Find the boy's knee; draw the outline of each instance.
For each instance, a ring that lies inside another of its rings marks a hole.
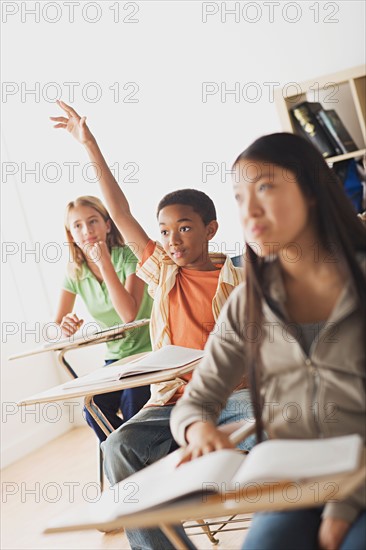
[[[102,446],[103,452],[106,459],[110,456],[120,456],[124,454],[124,450],[126,447],[128,448],[132,447],[129,441],[129,430],[124,427],[116,430],[109,435],[105,441]]]
[[[101,445],[101,448],[103,452],[104,457],[105,461],[111,454],[114,450],[115,444],[116,444],[115,440],[115,436],[114,438],[116,432],[112,432],[107,438]]]
[[[105,441],[101,445],[104,457],[104,469],[107,477],[111,484],[111,486],[132,474],[126,460],[125,440],[122,434],[120,434],[120,430],[111,433]]]
[[[108,437],[102,444],[102,448],[104,456],[104,469],[108,479],[112,485],[121,481],[143,468],[146,461],[144,458],[146,454],[146,443],[144,438],[138,438],[138,427],[132,422],[128,422],[119,429],[112,433]]]
[[[139,433],[138,426],[132,420],[124,424],[119,428],[110,434],[102,446],[103,453],[106,460],[111,459],[127,459],[132,450],[134,455],[139,456],[140,452],[141,442],[143,448],[144,444],[139,437]]]

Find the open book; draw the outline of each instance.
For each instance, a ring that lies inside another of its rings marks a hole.
[[[202,501],[204,495],[230,492],[254,484],[288,481],[294,482],[355,471],[360,465],[363,443],[362,438],[357,434],[333,438],[314,440],[274,440],[266,441],[254,447],[248,455],[243,455],[235,450],[221,450],[200,457],[177,468],[183,449],[180,449],[139,472],[134,474],[106,491],[98,502],[89,505],[79,517],[69,514],[54,520],[46,531],[51,532],[62,530],[86,529],[105,524],[115,524],[119,519],[123,526],[122,518],[140,512],[151,510],[195,496]]]
[[[198,360],[202,358],[204,353],[203,350],[199,350],[171,345],[167,345],[160,349],[151,353],[147,353],[144,357],[122,364],[118,361],[111,366],[103,367],[96,370],[91,373],[66,383],[63,386],[64,389],[70,388],[87,387],[120,380],[125,377],[140,374],[145,374],[153,372],[166,370],[195,364]]]

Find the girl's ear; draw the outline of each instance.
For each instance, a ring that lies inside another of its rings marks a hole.
[[[110,233],[111,229],[111,220],[107,220],[106,224],[107,228],[107,233]]]
[[[211,220],[206,226],[207,235],[207,239],[210,240],[214,237],[217,232],[218,228],[218,222],[215,220]]]

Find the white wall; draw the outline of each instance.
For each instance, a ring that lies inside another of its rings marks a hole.
[[[364,2],[348,1],[337,2],[226,2],[226,9],[238,7],[241,13],[226,16],[221,2],[120,2],[119,22],[113,22],[117,2],[82,2],[75,6],[74,21],[70,23],[70,9],[62,2],[40,3],[39,23],[26,9],[35,9],[36,2],[3,2],[3,111],[3,151],[5,155],[3,167],[3,239],[15,254],[3,258],[3,330],[11,330],[11,323],[25,323],[25,328],[52,318],[67,256],[63,232],[63,210],[68,201],[81,194],[100,194],[97,185],[84,179],[87,158],[80,146],[61,130],[53,130],[47,116],[60,113],[51,100],[60,90],[65,101],[70,101],[70,82],[75,83],[73,103],[80,113],[85,115],[110,163],[119,165],[121,183],[129,175],[133,162],[138,168],[134,182],[127,181],[123,184],[134,211],[154,239],[158,237],[155,215],[156,204],[165,193],[178,188],[193,187],[207,192],[216,203],[220,228],[215,245],[228,252],[239,253],[242,240],[230,187],[230,176],[221,172],[202,178],[203,163],[229,168],[239,152],[260,134],[281,130],[268,83],[278,86],[310,79],[364,63]],[[2,364],[2,400],[9,403],[59,382],[58,368],[51,353],[10,363],[5,359],[9,354],[35,347],[34,335],[25,335],[20,326],[16,335],[7,335]],[[3,463],[7,463],[69,427],[68,416],[53,425],[49,422],[22,422],[20,411],[3,417]],[[75,364],[81,368],[94,367],[102,361],[103,351],[74,355]],[[211,83],[211,90],[233,89],[238,82],[241,96],[215,94],[202,98],[203,83]],[[38,247],[39,255],[20,257],[24,247]],[[37,164],[40,175],[39,181],[27,171]],[[69,162],[76,162],[74,182],[70,176]],[[126,101],[126,95],[137,89],[133,103]],[[93,94],[98,89],[102,97],[93,102]],[[120,101],[114,97],[118,85]],[[319,8],[319,22],[314,9]],[[90,23],[97,15],[100,21]],[[25,94],[35,88],[36,94]],[[274,11],[270,21],[270,6]],[[122,21],[129,18],[137,22]]]

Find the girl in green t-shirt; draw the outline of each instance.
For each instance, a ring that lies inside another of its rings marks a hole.
[[[60,325],[63,337],[70,337],[84,324],[73,311],[77,294],[82,298],[89,312],[103,330],[117,324],[130,322],[136,319],[149,318],[152,304],[145,285],[135,274],[137,260],[130,248],[126,246],[121,235],[103,204],[96,196],[81,196],[67,205],[65,216],[65,229],[70,248],[68,271],[61,293],[55,321]],[[138,412],[150,397],[149,385],[96,396],[93,400],[115,429]],[[151,350],[148,326],[126,332],[125,338],[107,343],[106,365],[124,357]],[[87,423],[94,429],[101,442],[107,437],[85,409]],[[123,420],[116,414],[122,410]]]

